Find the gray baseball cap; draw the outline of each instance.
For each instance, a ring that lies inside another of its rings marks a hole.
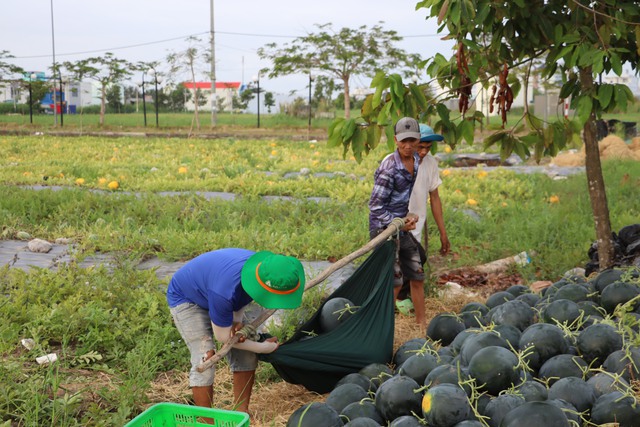
[[[412,138],[419,140],[421,136],[420,131],[419,123],[413,118],[409,117],[406,117],[399,119],[395,126],[395,135],[397,140],[401,141],[405,139]]]

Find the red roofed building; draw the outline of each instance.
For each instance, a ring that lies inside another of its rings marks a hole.
[[[239,96],[241,84],[240,82],[216,82],[217,111],[232,111],[232,100],[234,96]],[[211,82],[196,82],[194,87],[203,94],[207,101],[201,108],[210,111],[211,101]],[[193,94],[194,86],[193,82],[183,82],[183,86],[191,91],[192,95],[191,99],[185,103],[185,109],[189,111],[194,111],[195,107]]]

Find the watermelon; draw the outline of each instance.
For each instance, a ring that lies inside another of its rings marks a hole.
[[[451,364],[456,355],[455,356],[454,352],[450,346],[445,346],[447,347],[442,347],[437,350],[437,355],[439,363],[439,365],[447,364]]]
[[[508,348],[507,341],[494,332],[482,332],[469,337],[462,343],[460,351],[460,361],[464,366],[468,365],[472,357],[481,349],[490,346],[498,346]]]
[[[554,300],[562,299],[566,299],[577,303],[581,301],[585,301],[590,300],[589,294],[590,294],[589,290],[584,286],[577,284],[568,284],[560,288],[553,296]]]
[[[569,421],[561,409],[548,402],[526,402],[507,413],[502,420],[500,427],[570,427]]]
[[[286,427],[316,427],[320,426],[327,427],[342,427],[343,423],[339,415],[335,410],[325,403],[319,402],[312,402],[299,408],[292,413],[287,422]]]
[[[582,378],[588,367],[585,361],[580,357],[568,354],[562,354],[549,358],[540,368],[538,373],[539,379],[547,380],[549,385],[553,384],[559,379],[572,376],[575,377]]]
[[[328,405],[333,408],[336,412],[340,413],[349,403],[357,402],[368,397],[368,392],[359,385],[351,383],[347,383],[335,387],[329,394],[325,402]]]
[[[372,392],[376,391],[377,387],[371,380],[371,379],[364,375],[359,373],[351,373],[346,375],[342,378],[336,383],[335,387],[348,383],[352,383],[358,385],[367,391]]]
[[[598,323],[590,326],[580,332],[577,341],[577,346],[578,350],[586,362],[595,367],[599,367],[611,353],[622,348],[623,340],[621,336],[614,327],[603,323]]]
[[[521,336],[521,331],[515,327],[507,324],[502,325],[498,325],[493,328],[492,332],[496,334],[502,338],[506,341],[508,345],[517,350]]]
[[[548,396],[548,389],[542,384],[536,381],[531,380],[527,380],[520,384],[517,388],[517,392],[522,395],[526,402],[535,401],[543,401],[547,400]]]
[[[472,409],[467,398],[466,394],[459,386],[451,384],[440,384],[427,390],[422,400],[422,413],[429,426],[434,427],[451,427],[460,422],[468,419],[472,413]]]
[[[602,395],[598,398],[593,406],[591,417],[591,421],[598,425],[609,423],[617,423],[621,427],[640,427],[640,408],[633,396],[625,395],[617,391]]]
[[[621,279],[621,278],[625,272],[619,269],[608,269],[600,272],[592,281],[597,291],[601,293],[608,285]]]
[[[393,359],[393,363],[397,368],[401,366],[409,357],[415,354],[420,351],[435,351],[434,347],[424,338],[416,338],[409,340],[400,345],[394,354]]]
[[[486,315],[488,313],[489,309],[486,305],[479,302],[470,302],[465,305],[460,311],[460,312],[475,311],[473,312],[479,311],[482,315]]]
[[[405,415],[397,418],[389,424],[389,427],[424,427],[417,418],[413,416]]]
[[[541,298],[538,294],[530,293],[525,293],[516,297],[516,300],[522,301],[526,303],[530,306],[533,307],[541,300]]]
[[[569,343],[561,329],[554,325],[543,323],[537,323],[524,330],[520,339],[519,348],[521,350],[531,347],[532,352],[525,358],[528,363],[530,368],[536,371],[542,366],[542,364],[555,355],[567,353],[569,347]]]
[[[484,316],[481,311],[464,311],[459,314],[460,318],[463,322],[466,328],[475,328],[480,327],[485,325],[486,323]]]
[[[423,384],[427,375],[435,368],[438,366],[438,360],[432,354],[416,354],[407,359],[403,365],[399,368],[398,374],[407,376],[415,380],[419,384]]]
[[[471,359],[468,366],[469,374],[476,379],[476,383],[480,388],[480,390],[485,390],[492,395],[496,395],[517,383],[519,376],[517,368],[518,364],[518,359],[516,355],[503,347],[497,346],[489,346],[479,350]]]
[[[427,338],[440,343],[444,346],[446,346],[450,344],[458,333],[464,330],[466,327],[463,321],[456,314],[450,313],[441,313],[432,318],[427,327],[426,334]]]
[[[531,289],[525,285],[517,284],[518,285],[513,285],[506,289],[506,292],[513,294],[516,298],[521,295],[526,293],[530,293]]]
[[[551,404],[562,410],[564,414],[570,422],[572,426],[581,426],[582,424],[581,415],[577,410],[574,405],[562,399],[550,399],[546,401],[546,402]]]
[[[328,299],[322,306],[319,317],[320,325],[324,333],[330,332],[349,319],[352,314],[357,311],[357,307],[349,299],[340,297]]]
[[[509,325],[513,326],[521,331],[525,329],[533,323],[535,319],[535,311],[526,302],[517,300],[512,300],[497,306],[491,317],[491,322],[497,325]]]
[[[380,427],[380,424],[372,419],[364,417],[360,417],[352,420],[348,422],[343,426],[347,427]]]
[[[601,317],[606,314],[603,308],[596,303],[592,301],[582,301],[578,303],[579,310],[584,313],[584,317],[585,316],[593,315]]]
[[[546,306],[543,311],[543,318],[545,322],[554,324],[555,323],[569,325],[573,324],[580,315],[580,307],[576,302],[566,299],[555,299]]]
[[[512,293],[505,291],[498,291],[489,296],[484,304],[490,309],[496,307],[508,301],[515,299],[515,297]]]
[[[452,384],[458,386],[462,380],[466,380],[468,377],[468,372],[463,368],[448,364],[444,364],[433,369],[426,377],[424,383],[425,386],[432,387],[442,384]],[[467,384],[462,387],[467,394],[471,394],[471,389]]]
[[[608,373],[602,372],[598,372],[586,381],[587,383],[593,386],[596,394],[597,398],[604,394],[610,393],[614,391],[622,391],[627,390],[630,386],[628,382],[624,379],[620,377],[616,377]]]
[[[485,408],[483,415],[490,417],[486,420],[490,427],[499,427],[502,420],[508,412],[526,403],[523,397],[512,394],[503,394],[492,399]]]
[[[555,382],[549,389],[549,399],[561,399],[570,403],[580,412],[586,411],[590,410],[596,399],[596,395],[594,387],[580,378],[574,377],[566,377]]]
[[[417,391],[421,387],[412,378],[405,376],[397,375],[382,383],[378,389],[375,396],[375,403],[376,407],[385,420],[392,421],[397,418],[404,415],[411,415],[412,412],[419,413],[422,397],[421,392]]]
[[[482,332],[482,329],[478,328],[468,328],[461,332],[456,336],[452,342],[448,347],[452,350],[453,354],[459,354],[461,348],[463,343],[468,337]]]
[[[640,288],[635,284],[619,281],[610,284],[601,292],[600,303],[607,313],[612,314],[618,305],[622,305],[635,298],[640,294]],[[635,309],[638,304],[637,300],[632,303],[631,310]]]
[[[636,380],[640,379],[640,347],[633,346],[624,351],[623,349],[612,352],[603,363],[602,368],[609,372],[619,374],[627,381]]]
[[[370,379],[373,385],[377,388],[384,382],[390,378],[394,375],[394,371],[388,366],[384,364],[380,363],[372,363],[360,369],[359,373]]]
[[[376,408],[373,400],[369,399],[364,399],[360,401],[351,403],[344,408],[340,414],[341,418],[345,419],[349,421],[362,417],[369,418],[375,421],[380,425],[384,424],[384,420],[382,416]]]

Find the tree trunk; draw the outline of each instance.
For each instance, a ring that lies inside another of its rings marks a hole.
[[[344,87],[344,101],[345,115],[345,119],[349,119],[350,117],[350,106],[349,85],[349,81],[348,77],[344,78],[343,77]]]
[[[101,88],[101,98],[100,117],[99,122],[100,126],[104,126],[104,119],[106,108],[106,85],[103,84]]]
[[[196,80],[195,75],[194,64],[192,60],[189,65],[191,73],[193,87],[194,105],[195,106],[194,113],[194,117],[197,130],[200,130],[199,113],[198,105],[199,101],[198,96],[199,92],[196,85]]]
[[[598,143],[596,137],[595,116],[593,110],[585,124],[584,133],[584,137],[586,161],[586,171],[589,193],[595,225],[596,231],[596,236],[598,248],[599,268],[601,270],[612,266],[614,259],[614,249],[612,237],[610,218],[599,152]],[[590,93],[593,89],[593,79],[590,67],[580,70],[580,80],[583,92]]]

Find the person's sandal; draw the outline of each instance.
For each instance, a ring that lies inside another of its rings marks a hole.
[[[400,313],[406,316],[413,316],[414,305],[410,299],[406,299],[404,300],[400,300],[396,301],[396,307]]]

